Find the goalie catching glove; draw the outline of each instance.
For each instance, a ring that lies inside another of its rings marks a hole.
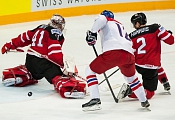
[[[86,41],[87,42],[89,46],[91,46],[95,45],[95,44],[97,40],[97,33],[94,33],[88,30],[87,32]]]

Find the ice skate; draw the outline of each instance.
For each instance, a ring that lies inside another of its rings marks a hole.
[[[141,102],[141,106],[144,107],[149,111],[151,111],[149,108],[150,104],[147,99],[145,102]]]
[[[163,85],[164,86],[164,90],[169,91],[170,89],[170,85],[168,81],[166,82],[164,82]]]
[[[168,91],[169,94],[171,94],[170,91],[170,85],[168,81],[164,82],[163,81],[164,90]]]
[[[96,98],[92,99],[88,102],[82,105],[83,111],[91,111],[100,110],[101,109],[100,104],[101,106],[101,102],[99,98]]]
[[[125,83],[124,82],[117,96],[118,101],[119,100],[124,98],[130,94],[132,93],[132,91],[130,87],[128,87],[130,86]]]

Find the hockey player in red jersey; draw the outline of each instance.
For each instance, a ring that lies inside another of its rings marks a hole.
[[[92,110],[96,110],[100,109],[101,102],[98,87],[98,80],[96,76],[96,74],[101,74],[110,69],[117,66],[119,67],[121,72],[124,76],[125,79],[132,87],[133,92],[136,94],[140,102],[142,107],[149,107],[150,105],[145,95],[145,92],[143,87],[137,76],[135,74],[135,59],[133,54],[132,43],[128,36],[128,35],[124,28],[122,24],[114,19],[114,15],[111,11],[105,10],[104,10],[95,20],[91,30],[87,31],[86,42],[87,40],[88,45],[92,46],[96,43],[97,37],[97,32],[98,32],[101,38],[102,54],[101,54],[91,62],[89,66],[88,65],[85,72],[86,74],[87,82],[90,93],[91,99],[90,101],[82,105],[83,110],[86,111]]]
[[[170,45],[174,44],[174,36],[173,36],[171,31],[167,31],[164,27],[158,24],[156,24],[146,25],[147,21],[146,15],[143,13],[135,13],[131,18],[131,22],[136,30],[130,33],[129,35],[133,42],[134,54],[135,55],[136,67],[137,72],[142,75],[143,83],[144,88],[146,93],[146,97],[149,99],[153,97],[155,93],[154,93],[157,89],[158,79],[163,85],[165,90],[169,91],[170,89],[170,85],[167,78],[166,74],[161,66],[161,41],[162,41],[167,44]],[[124,96],[122,97],[126,97],[127,95],[132,98],[136,98],[135,94],[131,92],[133,91],[128,87]]]
[[[64,66],[62,48],[64,41],[65,40],[62,32],[63,32],[65,25],[65,20],[61,15],[55,14],[51,17],[51,18],[49,23],[40,25],[32,30],[29,30],[21,34],[17,37],[12,39],[11,42],[4,44],[1,50],[2,54],[6,53],[12,50],[22,51],[22,50],[18,48],[21,47],[30,46],[27,52],[25,65],[19,66],[13,68],[9,68],[3,71],[3,79],[2,81],[5,86],[23,86],[37,83],[40,78],[41,80],[44,76],[50,84],[54,84],[54,87],[57,92],[59,92],[62,97],[79,98],[83,98],[85,93],[85,88],[86,84],[81,82],[80,81],[75,79],[76,78],[71,75],[70,77],[68,71],[66,71],[66,66]],[[64,74],[62,71],[63,68]]]

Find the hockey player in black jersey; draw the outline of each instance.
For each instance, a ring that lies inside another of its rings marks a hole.
[[[170,85],[168,81],[168,79],[164,70],[161,65],[161,43],[162,41],[167,44],[170,45],[174,44],[174,36],[173,36],[171,31],[166,29],[162,26],[160,24],[156,24],[146,25],[147,21],[146,15],[143,13],[135,13],[131,18],[131,22],[136,30],[130,33],[129,36],[133,42],[133,46],[136,63],[136,69],[139,74],[141,74],[143,82],[143,86],[145,90],[147,99],[149,99],[153,97],[155,93],[153,93],[157,90],[158,80],[163,84],[165,90],[168,91],[170,90]],[[122,97],[119,95],[122,99],[123,98],[127,96],[132,98],[136,98],[135,94],[131,91],[130,87],[125,87],[128,88],[124,90]]]

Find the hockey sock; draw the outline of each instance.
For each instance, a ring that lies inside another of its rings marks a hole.
[[[148,99],[146,99],[146,95],[144,89],[142,85],[138,79],[137,77],[131,84],[130,82],[130,86],[132,90],[135,94],[136,95],[140,102],[144,102]]]
[[[100,98],[100,96],[98,86],[98,81],[96,75],[89,75],[91,76],[87,76],[87,83],[88,85],[91,98],[91,99],[96,98]]]
[[[164,70],[162,67],[159,67],[158,70],[158,80],[162,83],[168,81],[168,79]]]

